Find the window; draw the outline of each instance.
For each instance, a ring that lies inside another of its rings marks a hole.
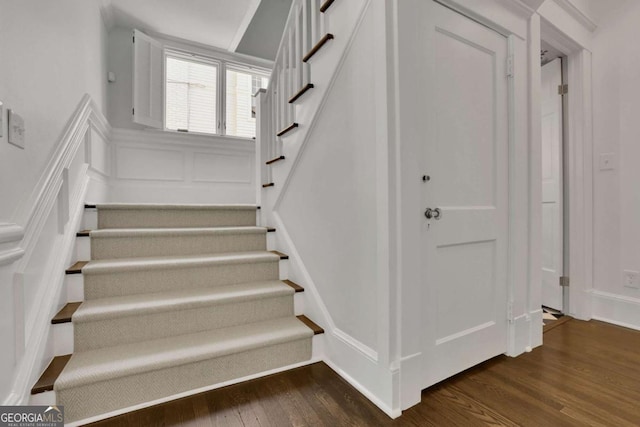
[[[232,68],[228,68],[226,72],[226,81],[225,130],[227,135],[252,138],[256,136],[255,99],[254,95],[260,88],[266,88],[268,84],[268,78],[264,75],[253,73]]]
[[[166,129],[206,133],[216,133],[217,115],[217,78],[218,68],[216,64],[202,62],[170,56],[166,57]]]
[[[178,51],[167,50],[165,58],[165,129],[177,131],[227,135],[245,138],[256,137],[255,100],[253,96],[259,89],[268,87],[268,71],[212,59]]]

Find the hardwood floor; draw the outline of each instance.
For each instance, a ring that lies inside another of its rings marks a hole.
[[[595,321],[587,322],[571,320],[544,334],[545,345],[517,358],[497,357],[424,391],[420,404],[404,412],[402,418],[391,420],[325,365],[321,363],[179,400],[127,414],[98,423],[94,426],[332,426],[617,426],[640,426],[640,332]]]

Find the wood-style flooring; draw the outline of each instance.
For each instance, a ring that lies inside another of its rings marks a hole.
[[[406,411],[396,420],[390,419],[324,364],[320,363],[249,382],[220,389],[145,409],[100,422],[95,426],[275,426],[542,426],[640,426],[640,332],[595,321],[587,322],[571,320],[544,334],[544,346],[516,358],[499,356],[422,392],[422,403]]]

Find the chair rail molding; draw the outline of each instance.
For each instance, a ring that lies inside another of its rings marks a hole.
[[[77,157],[84,154],[80,149],[91,141],[87,135],[93,131],[108,142],[112,130],[107,120],[89,95],[85,93],[67,124],[41,176],[30,195],[17,209],[13,224],[0,224],[0,249],[4,243],[15,243],[16,247],[4,253],[0,250],[0,264],[13,261],[12,270],[15,290],[20,291],[25,287],[25,280],[34,280],[28,285],[32,292],[27,302],[25,295],[16,296],[13,309],[16,320],[15,341],[16,363],[11,391],[4,401],[5,406],[27,404],[30,388],[35,378],[41,371],[51,349],[47,347],[51,316],[55,313],[62,289],[64,270],[72,255],[76,230],[79,224],[90,179],[88,174],[91,159]],[[42,252],[39,242],[46,235],[50,235],[51,227],[55,227],[55,233],[61,238],[49,239],[50,247],[47,247],[47,261],[41,264]],[[38,264],[39,276],[25,273]],[[57,204],[57,221],[49,221]],[[27,312],[26,303],[36,308]]]
[[[24,254],[24,249],[15,246],[21,242],[24,236],[24,229],[20,226],[16,224],[8,224],[0,224],[0,266],[7,265],[12,263],[22,258]]]

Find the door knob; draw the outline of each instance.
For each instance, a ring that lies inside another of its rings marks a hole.
[[[427,208],[424,214],[427,219],[433,219],[437,220],[441,219],[442,213],[440,209],[438,208],[433,209],[429,208]]]

